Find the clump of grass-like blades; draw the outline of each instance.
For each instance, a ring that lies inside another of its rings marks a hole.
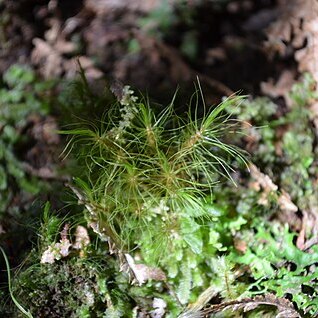
[[[221,175],[231,179],[231,169],[230,161],[235,158],[245,163],[243,155],[233,146],[222,142],[222,137],[232,126],[224,110],[227,106],[239,103],[243,97],[232,97],[225,99],[222,103],[205,114],[205,108],[203,118],[198,118],[198,98],[194,115],[190,111],[182,117],[174,112],[174,101],[160,113],[151,108],[148,101],[138,101],[129,88],[125,87],[122,100],[106,112],[99,129],[89,127],[69,130],[63,133],[71,135],[73,148],[82,148],[77,154],[85,160],[88,184],[83,187],[83,180],[79,184],[86,193],[88,200],[95,208],[98,221],[108,225],[121,246],[125,250],[134,247],[142,236],[150,236],[151,232],[156,233],[157,240],[168,243],[170,234],[180,231],[180,218],[187,214],[188,209],[199,211],[198,215],[209,217],[208,212],[204,211],[205,197],[211,194],[212,189]]]

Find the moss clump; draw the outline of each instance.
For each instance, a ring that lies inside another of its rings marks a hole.
[[[114,258],[104,251],[99,254],[95,249],[94,254],[89,254],[86,259],[80,258],[78,255],[69,257],[51,264],[34,264],[22,271],[15,279],[14,288],[14,293],[21,302],[31,313],[35,317],[50,317],[54,318],[67,317],[103,317],[106,312],[112,311],[121,317],[130,317],[129,313],[131,312],[134,302],[127,294],[129,285],[127,275],[120,274],[118,266]],[[16,316],[24,316],[16,312]]]

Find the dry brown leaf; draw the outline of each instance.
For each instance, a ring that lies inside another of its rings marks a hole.
[[[234,246],[237,251],[241,253],[245,254],[247,250],[247,242],[243,240],[238,238],[234,238]]]
[[[6,233],[4,229],[3,228],[3,227],[0,223],[0,235]]]
[[[277,20],[267,29],[268,42],[266,42],[266,46],[270,51],[279,53],[280,55],[285,56],[289,54],[292,47],[296,59],[298,63],[298,70],[301,72],[310,72],[313,76],[317,83],[318,81],[318,2],[315,0],[280,0],[280,13]]]
[[[286,191],[282,190],[280,195],[278,198],[278,203],[281,210],[283,211],[293,213],[291,212],[296,212],[298,211],[298,207],[292,202],[290,196]]]
[[[53,264],[58,256],[59,254],[55,252],[51,245],[43,252],[40,263],[43,264]]]
[[[63,59],[62,55],[65,53],[71,53],[75,51],[75,45],[71,42],[67,41],[63,35],[60,21],[57,19],[52,19],[49,21],[50,29],[45,32],[44,39],[36,38],[33,40],[34,48],[31,55],[31,59],[34,64],[41,67],[41,71],[43,75],[47,78],[60,76],[64,70],[63,63]]]
[[[258,192],[261,191],[261,196],[257,202],[261,205],[266,205],[270,202],[268,202],[268,198],[270,194],[277,191],[278,190],[278,186],[273,183],[273,182],[268,175],[262,173],[253,163],[249,165],[251,177],[255,180],[254,181],[250,182],[249,187],[253,189]]]
[[[51,19],[49,22],[50,26],[50,30],[49,28],[45,33],[44,37],[46,41],[50,44],[54,46],[55,50],[62,54],[67,53],[71,53],[75,51],[76,47],[74,43],[66,40],[66,39],[63,32],[60,21],[57,19]]]
[[[244,24],[243,26],[244,30],[251,32],[256,31],[264,30],[267,26],[277,18],[279,12],[278,11],[276,7],[272,8],[266,8],[259,10],[255,10],[256,12],[250,15],[250,16]]]
[[[44,39],[36,38],[33,39],[34,48],[31,55],[31,60],[34,65],[38,67],[43,76],[47,78],[61,77],[63,75],[67,78],[73,78],[78,70],[78,62],[80,62],[85,73],[88,79],[97,79],[102,77],[103,73],[94,66],[92,61],[88,57],[82,56],[79,57],[75,56],[70,58],[65,55],[76,54],[76,46],[72,41],[67,40],[66,35],[68,35],[69,30],[65,32],[61,25],[61,21],[56,18],[49,20],[50,25],[50,29],[45,32]]]
[[[69,250],[72,245],[68,239],[61,239],[60,242],[50,245],[43,253],[41,257],[41,261],[40,262],[44,264],[46,263],[53,264],[55,261],[68,256],[70,251]]]
[[[68,237],[69,224],[67,222],[60,233],[61,238],[59,242],[52,244],[49,246],[47,248],[43,253],[41,257],[41,263],[46,263],[53,264],[55,261],[68,256],[70,252],[70,247],[71,249],[72,245]]]
[[[144,13],[147,13],[157,8],[162,4],[161,0],[136,0],[132,1],[122,0],[85,0],[85,6],[89,9],[100,15],[104,15],[114,10],[123,10],[136,11]],[[168,0],[166,5],[172,5],[178,1],[176,0]]]
[[[299,249],[304,250],[308,250],[312,246],[318,244],[318,228],[317,223],[318,213],[318,209],[316,196],[313,197],[309,197],[307,209],[303,209],[302,212],[303,217],[302,218],[302,222],[300,232],[297,238],[296,244]]]
[[[154,308],[150,313],[150,317],[153,318],[161,318],[165,316],[167,304],[163,299],[154,297],[152,307]]]
[[[260,86],[262,93],[268,96],[273,98],[284,97],[286,103],[289,108],[292,104],[292,102],[289,96],[289,93],[295,81],[294,82],[295,74],[290,70],[284,70],[281,74],[277,82],[275,84],[273,80],[274,79],[270,79],[266,82],[261,82]]]
[[[311,0],[306,0],[309,2],[313,2],[312,7],[313,12],[310,12],[315,16],[308,17],[304,20],[303,27],[304,31],[306,35],[306,45],[303,49],[299,50],[295,53],[295,59],[299,62],[298,68],[300,72],[310,72],[318,84],[318,2]]]
[[[75,249],[77,249],[81,250],[90,244],[90,240],[87,229],[83,226],[78,225],[76,228],[75,237],[75,242],[72,247]]]
[[[42,66],[41,68],[41,72],[45,78],[56,77],[61,76],[63,69],[63,61],[61,55],[49,44],[40,38],[36,38],[32,41],[34,46],[31,56],[32,63],[38,66]]]
[[[225,61],[227,58],[227,54],[225,49],[221,47],[217,47],[209,49],[208,49],[206,53],[206,62],[208,65],[212,65],[220,61]]]
[[[233,311],[242,310],[245,312],[252,310],[260,306],[264,305],[271,306],[275,306],[278,312],[275,316],[275,318],[299,318],[301,317],[297,311],[294,308],[293,304],[288,300],[284,298],[279,298],[272,294],[265,294],[267,295],[257,296],[253,298],[247,298],[239,300],[235,300],[226,302],[219,304],[213,305],[199,312],[192,313],[191,315],[182,315],[178,318],[186,318],[203,317],[206,315],[216,313],[227,309],[232,308]]]
[[[67,240],[68,238],[69,225],[70,224],[66,223],[63,228],[61,232],[60,231],[61,240]]]
[[[124,254],[127,262],[131,270],[133,271],[135,278],[139,285],[141,285],[150,279],[158,281],[164,281],[166,280],[166,276],[164,272],[159,268],[150,267],[146,265],[142,264],[136,264],[134,259],[133,258],[130,254]]]
[[[311,113],[311,118],[313,122],[315,127],[316,135],[318,135],[318,101],[316,101],[311,105],[310,109]]]
[[[294,230],[299,230],[301,225],[301,219],[297,216],[296,212],[298,211],[298,207],[293,203],[288,193],[282,189],[277,201],[278,203],[279,209],[278,218],[281,222],[289,224],[290,228]]]
[[[266,205],[269,203],[268,198],[270,194],[277,192],[278,186],[273,182],[269,176],[261,172],[254,164],[249,164],[251,177],[255,180],[249,183],[249,187],[259,192],[261,191],[261,196],[258,202],[261,205]],[[293,203],[288,193],[282,189],[280,194],[278,196],[278,204],[280,208],[280,211],[284,213],[284,215],[292,214],[298,211],[298,207]]]

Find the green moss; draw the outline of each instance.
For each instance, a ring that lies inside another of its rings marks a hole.
[[[49,92],[53,84],[52,82],[43,82],[40,84],[33,71],[26,66],[12,65],[3,76],[3,80],[0,89],[0,98],[1,102],[0,113],[0,193],[0,219],[6,213],[15,215],[19,214],[18,209],[34,195],[39,193],[40,189],[43,189],[44,184],[38,179],[28,175],[25,170],[21,158],[17,155],[28,141],[24,135],[23,131],[28,123],[28,119],[31,114],[47,115],[49,110],[49,102],[50,104]],[[16,200],[16,204],[12,203]]]
[[[298,310],[307,317],[317,314],[317,298],[316,291],[318,250],[314,247],[309,251],[300,250],[295,244],[295,235],[289,228],[273,221],[279,209],[278,199],[283,188],[302,211],[316,204],[316,169],[317,165],[315,135],[311,127],[311,113],[305,106],[315,97],[311,78],[305,77],[303,83],[295,85],[290,96],[293,104],[285,113],[278,117],[279,106],[265,98],[247,101],[242,98],[231,98],[206,112],[202,119],[198,118],[199,98],[195,95],[193,99],[195,110],[180,116],[175,113],[173,103],[160,112],[150,106],[147,100],[137,98],[129,88],[125,86],[118,104],[111,106],[97,123],[85,121],[63,133],[73,136],[68,148],[76,159],[73,189],[84,206],[80,223],[94,225],[96,233],[90,233],[92,241],[82,255],[80,251],[72,251],[69,255],[55,259],[53,264],[40,264],[41,255],[48,247],[57,244],[63,221],[49,214],[47,205],[39,245],[32,258],[15,280],[15,294],[35,316],[52,317],[135,317],[138,313],[151,313],[155,296],[167,302],[167,317],[178,317],[188,303],[195,303],[194,308],[203,308],[209,301],[209,296],[198,306],[197,301],[203,291],[215,291],[213,302],[239,299],[246,296],[271,292],[277,297],[290,297]],[[134,262],[162,269],[168,277],[163,281],[148,280],[139,286],[130,284],[129,275],[120,271],[122,260],[118,255],[109,253],[107,240],[114,244],[115,250],[130,254]],[[262,172],[267,173],[279,187],[278,192],[272,191],[266,198],[266,204],[260,200],[264,194],[251,184],[248,170],[238,162],[246,162],[238,148],[223,142],[229,138],[239,145],[247,144],[253,159]],[[229,135],[234,127],[229,116],[235,116],[254,125],[248,131],[247,137],[252,137],[252,144],[244,134]],[[81,91],[82,106],[98,106],[100,99],[89,92],[89,85],[85,84]],[[250,313],[245,313],[247,317],[269,317],[274,314],[270,308],[262,307]],[[8,128],[8,138],[15,139],[15,133]],[[226,311],[223,316],[230,317],[236,314]],[[76,216],[73,224],[79,224]]]

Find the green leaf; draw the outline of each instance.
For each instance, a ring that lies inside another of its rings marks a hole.
[[[24,65],[12,65],[6,72],[3,77],[4,80],[8,85],[13,86],[23,86],[27,84],[29,84],[33,82],[35,78],[34,72],[28,66]]]
[[[181,231],[183,235],[188,234],[190,234],[200,229],[200,225],[197,223],[196,223],[194,219],[189,217],[185,217],[181,218]]]
[[[219,217],[225,214],[224,208],[221,207],[217,205],[213,204],[206,204],[204,207],[208,215],[215,217]]]
[[[195,222],[194,219],[190,218],[182,218],[181,221],[181,231],[183,240],[186,242],[194,253],[198,254],[202,252],[203,243],[202,238],[202,234],[200,230],[200,225]]]
[[[40,189],[40,183],[36,180],[29,180],[25,178],[21,178],[19,181],[19,184],[21,188],[25,191],[34,195],[38,193],[39,193]]]
[[[9,125],[6,125],[3,129],[3,137],[8,139],[9,142],[13,144],[14,143],[16,142],[19,136],[19,135],[16,129],[13,127]]]
[[[19,162],[15,160],[13,161],[11,161],[7,162],[7,167],[9,174],[13,176],[17,179],[19,180],[23,178],[25,174],[21,167]]]
[[[1,164],[0,166],[0,190],[2,190],[6,189],[7,185],[7,178],[5,170]]]
[[[199,254],[202,252],[203,243],[202,238],[201,232],[198,232],[200,231],[185,235],[183,237],[185,241],[189,246],[194,253]]]
[[[243,264],[248,265],[252,268],[253,276],[257,279],[265,277],[272,277],[275,273],[274,269],[272,268],[271,263],[267,260],[263,258],[261,258],[254,254],[251,250],[247,250],[245,254],[242,256],[234,254],[231,254],[230,259],[234,262],[240,263]]]
[[[177,290],[177,294],[178,298],[182,304],[186,304],[188,302],[190,295],[191,287],[191,283],[192,279],[191,270],[187,258],[181,265],[181,269],[182,277],[180,281],[180,283]]]

